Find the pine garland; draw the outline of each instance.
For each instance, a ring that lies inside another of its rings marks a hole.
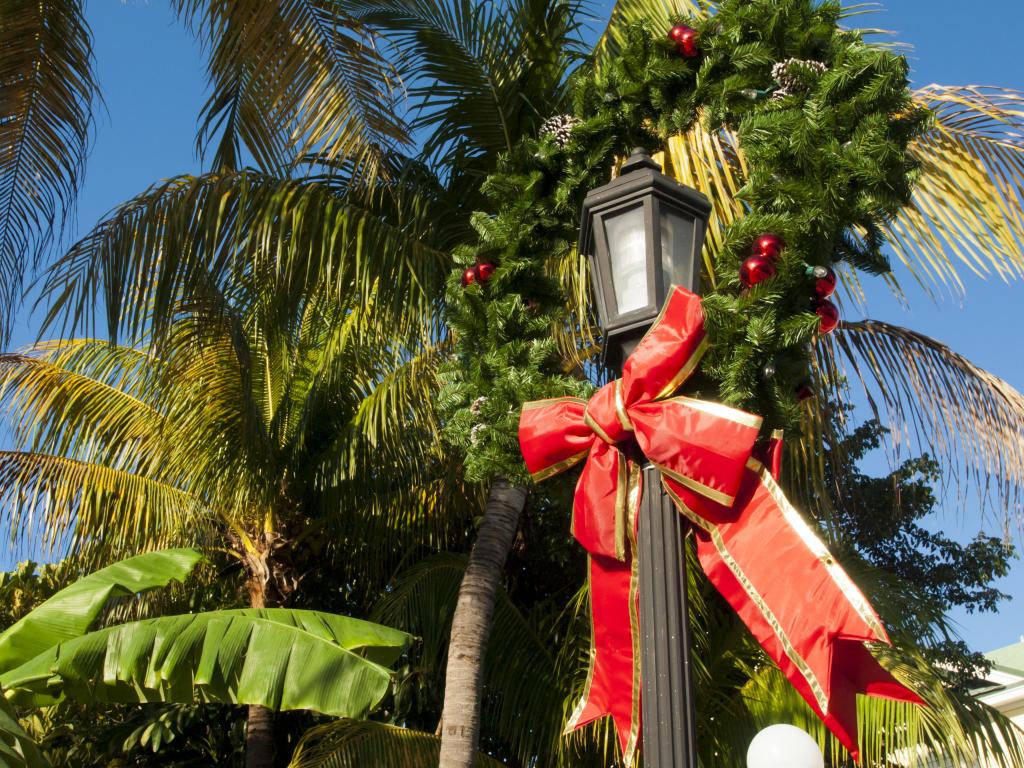
[[[912,103],[905,58],[865,43],[857,32],[839,29],[840,5],[809,0],[724,0],[713,17],[680,21],[698,30],[700,56],[690,59],[680,56],[663,31],[641,23],[628,28],[625,47],[599,70],[580,71],[573,82],[573,116],[560,116],[536,137],[522,140],[483,185],[495,210],[472,217],[479,241],[459,249],[447,295],[449,324],[455,336],[455,355],[443,368],[440,404],[447,440],[464,453],[467,479],[483,480],[500,475],[517,482],[527,479],[517,442],[518,414],[523,401],[569,395],[588,397],[593,384],[564,374],[551,336],[554,325],[567,322],[564,295],[544,268],[549,256],[567,253],[574,246],[582,198],[588,190],[607,182],[609,169],[634,146],[660,147],[668,137],[687,131],[699,118],[711,132],[725,126],[736,132],[751,169],[740,195],[747,214],[727,230],[723,247],[713,255],[717,286],[703,300],[711,346],[692,389],[707,397],[765,415],[764,429],[796,429],[800,419],[794,384],[807,376],[809,346],[819,320],[810,310],[806,266],[845,263],[874,274],[888,271],[881,228],[909,199],[916,169],[906,148],[930,117]],[[761,232],[779,233],[787,243],[775,277],[744,291],[736,274],[754,239]],[[461,287],[462,269],[485,261],[499,265],[490,281]],[[775,92],[770,100],[750,96]]]

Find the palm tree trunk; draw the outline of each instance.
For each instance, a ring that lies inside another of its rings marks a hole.
[[[480,717],[484,658],[489,637],[497,592],[503,567],[513,543],[527,495],[527,488],[511,485],[501,477],[492,483],[484,515],[460,589],[451,629],[441,728],[441,744],[439,768],[473,768],[479,743]]]
[[[273,768],[276,755],[276,742],[274,730],[276,712],[270,709],[256,704],[248,707],[245,742],[246,768]],[[268,567],[266,551],[249,554],[247,561],[249,573],[246,584],[250,599],[250,607],[257,608],[276,607],[279,601],[275,592],[268,589],[270,571]]]
[[[273,768],[276,754],[276,743],[274,731],[275,714],[273,710],[257,705],[250,705],[248,709],[246,729],[246,768]]]

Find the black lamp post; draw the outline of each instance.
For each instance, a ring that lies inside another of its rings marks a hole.
[[[605,335],[605,362],[617,371],[655,320],[674,284],[699,292],[701,252],[711,207],[706,197],[664,175],[645,150],[637,148],[623,166],[617,179],[588,193],[584,201],[580,234],[580,251],[588,255],[602,330]],[[697,767],[687,589],[686,556],[682,518],[662,489],[658,470],[649,464],[643,468],[645,493],[640,508],[640,589],[643,751],[646,768],[693,768]]]

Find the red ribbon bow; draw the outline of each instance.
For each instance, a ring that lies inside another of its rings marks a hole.
[[[615,720],[626,765],[632,764],[640,733],[639,631],[636,546],[641,488],[639,466],[622,449],[633,444],[660,470],[664,487],[695,532],[698,557],[706,574],[807,703],[858,761],[855,700],[858,692],[917,703],[921,700],[897,681],[870,655],[865,642],[890,642],[885,629],[869,603],[780,490],[772,473],[752,457],[762,418],[717,403],[671,396],[694,371],[706,346],[700,297],[676,286],[657,321],[625,363],[622,378],[604,386],[587,402],[573,397],[524,404],[518,435],[526,465],[537,482],[586,460],[574,497],[573,534],[589,553],[592,629],[590,669],[584,694],[568,724],[567,731],[609,714]]]

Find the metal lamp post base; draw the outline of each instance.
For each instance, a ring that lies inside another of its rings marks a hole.
[[[641,648],[643,756],[646,768],[697,768],[696,731],[692,689],[691,645],[688,617],[687,570],[683,519],[662,487],[660,474],[654,466],[646,466],[644,472],[639,531]]]

